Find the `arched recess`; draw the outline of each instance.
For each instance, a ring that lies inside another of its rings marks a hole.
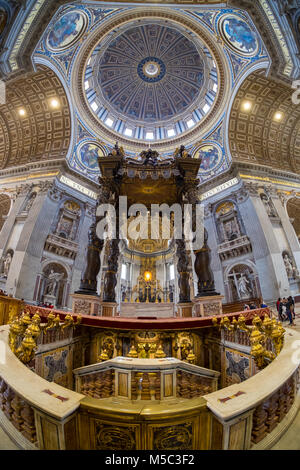
[[[246,233],[242,219],[240,215],[238,207],[235,201],[229,198],[222,201],[216,205],[214,211],[214,215],[217,231],[218,239],[219,243],[223,243],[232,241],[241,237],[246,234]]]
[[[241,262],[233,263],[227,267],[224,273],[224,280],[226,296],[228,302],[246,301],[252,299],[261,297],[261,292],[258,274],[255,264],[249,260]]]
[[[241,85],[233,102],[229,118],[228,133],[229,147],[233,161],[259,164],[287,171],[300,173],[300,107],[292,103],[293,90],[289,87],[281,84],[265,77],[263,71],[256,71],[248,76]],[[243,108],[244,102],[249,102],[251,107],[247,112]],[[276,113],[281,113],[280,119],[276,119]]]
[[[51,303],[57,308],[63,309],[67,307],[72,275],[70,267],[65,262],[48,259],[43,262],[41,267],[41,271],[37,276],[34,296],[34,300],[41,304],[45,304],[46,302]]]
[[[0,195],[0,231],[1,231],[5,221],[6,216],[8,215],[11,207],[11,201],[10,197],[6,194],[2,193]]]
[[[43,65],[39,65],[37,71],[24,76],[18,79],[7,82],[6,99],[6,104],[0,106],[0,169],[26,164],[32,162],[65,158],[70,145],[71,135],[71,115],[67,96],[63,86],[57,75],[50,69]],[[53,99],[57,100],[58,106],[53,106]]]

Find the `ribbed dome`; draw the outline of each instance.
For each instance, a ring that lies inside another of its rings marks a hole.
[[[204,63],[193,42],[186,37],[180,32],[172,28],[157,24],[136,26],[121,34],[108,46],[99,62],[98,84],[104,98],[116,112],[121,113],[123,117],[128,117],[145,122],[159,121],[169,119],[185,111],[194,101],[198,96],[203,85]]]
[[[127,139],[160,141],[170,139],[188,131],[199,122],[206,120],[215,102],[218,91],[218,72],[215,59],[202,38],[186,27],[173,21],[160,19],[154,20],[144,19],[137,21],[125,22],[98,41],[93,47],[85,65],[84,78],[84,88],[87,102],[95,116],[111,131]]]

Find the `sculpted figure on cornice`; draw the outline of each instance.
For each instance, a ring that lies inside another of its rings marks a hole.
[[[142,157],[144,166],[145,165],[151,165],[155,166],[158,164],[158,160],[159,154],[158,152],[150,148],[140,153],[140,157]]]
[[[285,207],[286,203],[288,199],[288,195],[286,193],[279,190],[277,190],[277,195],[279,198],[283,206]]]
[[[182,145],[178,148],[176,148],[174,155],[175,159],[176,157],[181,158],[191,158],[191,156],[186,150],[184,145]]]
[[[269,186],[264,186],[264,188],[263,188],[265,192],[270,199],[270,197],[274,198],[278,198],[278,195],[276,186],[272,185],[267,185]]]
[[[16,196],[23,196],[27,195],[32,188],[33,186],[33,184],[22,184],[22,185],[16,188]]]
[[[54,202],[58,202],[62,197],[63,193],[63,191],[62,191],[53,184],[49,191],[48,196],[49,194],[50,199],[54,201]]]
[[[50,188],[52,188],[53,184],[53,180],[49,180],[45,181],[42,181],[38,183],[39,191],[39,193],[47,193]]]
[[[108,155],[110,157],[122,157],[122,159],[125,155],[125,152],[123,146],[119,147],[118,143],[117,141],[113,149]]]
[[[244,182],[244,186],[250,196],[259,196],[259,185],[257,183],[249,182]]]
[[[233,194],[234,197],[237,203],[241,203],[247,200],[249,196],[249,194],[247,190],[243,187],[241,188]]]

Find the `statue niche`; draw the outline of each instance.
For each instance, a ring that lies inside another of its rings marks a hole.
[[[3,259],[2,272],[2,276],[6,278],[8,277],[9,272],[12,261],[13,255],[14,255],[14,251],[12,249],[8,249],[10,250],[7,250],[6,255],[1,259]]]
[[[289,280],[298,279],[299,277],[299,273],[296,267],[293,257],[286,251],[285,250],[282,254],[283,259],[287,275],[287,276]]]
[[[264,193],[263,192],[260,196],[261,200],[263,203],[268,216],[271,217],[276,217],[278,216],[276,210],[272,201],[270,197],[269,197]]]
[[[216,210],[216,222],[220,243],[224,243],[232,241],[242,236],[243,235],[242,230],[240,218],[236,207],[234,203],[229,201],[220,203]]]
[[[70,240],[75,240],[77,234],[80,218],[81,213],[80,206],[76,202],[71,200],[64,201],[64,203],[59,212],[58,220],[54,234],[62,238]]]
[[[247,265],[240,264],[233,267],[229,272],[227,278],[227,282],[229,289],[229,301],[237,301],[251,299],[256,298],[260,296],[260,288],[259,290],[257,275],[255,275],[252,269]]]
[[[43,279],[41,292],[39,298],[40,302],[51,304],[56,308],[65,306],[65,291],[67,284],[67,273],[64,267],[58,263],[50,263],[44,268],[43,273]]]

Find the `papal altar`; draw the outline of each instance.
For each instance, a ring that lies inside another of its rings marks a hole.
[[[160,302],[162,303],[151,303],[143,302],[145,303],[129,302],[131,303],[122,302],[120,306],[120,316],[124,317],[139,318],[145,317],[162,318],[175,317],[174,303]]]

